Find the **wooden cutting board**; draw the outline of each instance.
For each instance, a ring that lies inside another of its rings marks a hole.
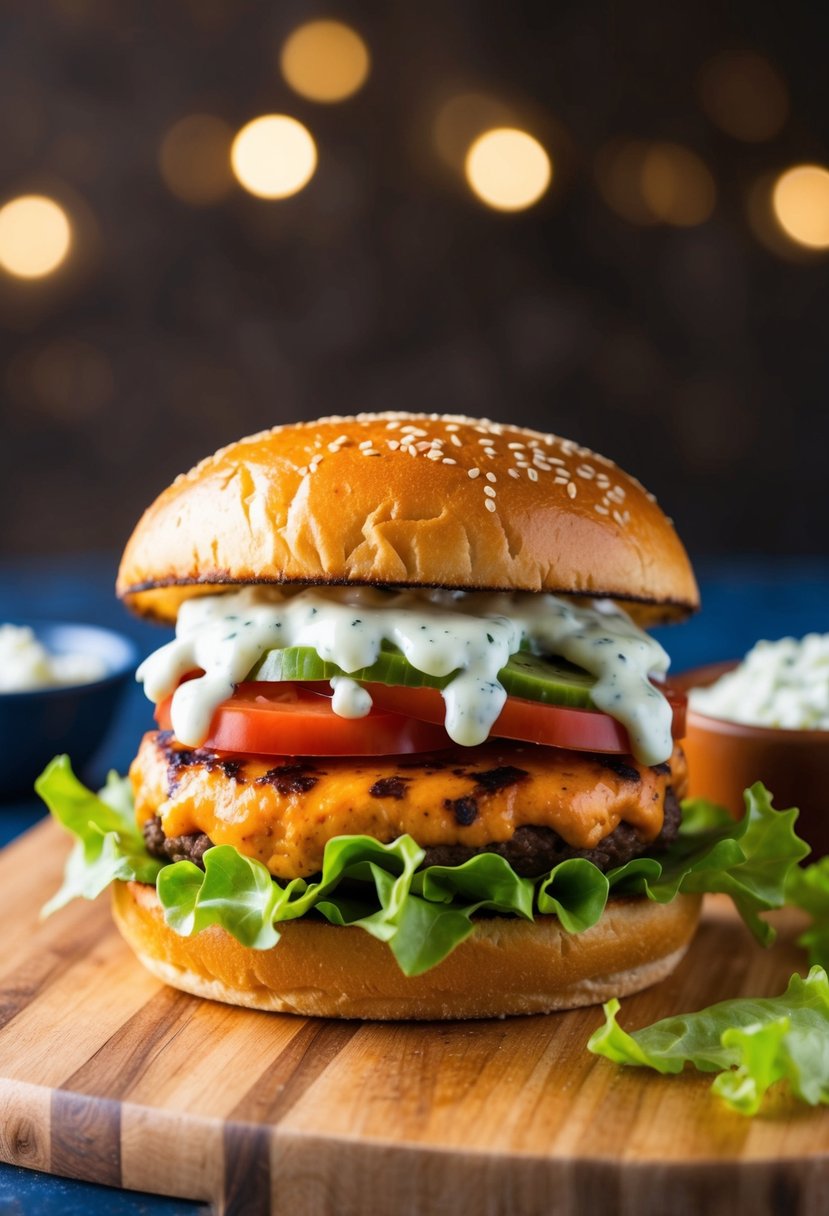
[[[754,1121],[734,1114],[709,1092],[710,1078],[691,1073],[672,1079],[614,1066],[587,1053],[584,1043],[601,1020],[600,1010],[476,1023],[388,1024],[323,1021],[249,1011],[201,1001],[162,986],[135,961],[110,922],[107,901],[77,903],[40,925],[37,909],[57,886],[68,843],[55,826],[45,822],[0,854],[0,882],[6,918],[0,938],[0,1159],[39,1170],[130,1188],[213,1201],[217,1211],[236,1216],[283,1212],[295,1216],[602,1216],[718,1216],[815,1216],[829,1212],[829,1109],[811,1110],[777,1093]],[[742,993],[776,994],[804,960],[792,941],[797,925],[781,916],[781,943],[768,953],[756,946],[721,899],[710,900],[695,944],[674,978],[623,1003],[622,1022],[628,1028]]]

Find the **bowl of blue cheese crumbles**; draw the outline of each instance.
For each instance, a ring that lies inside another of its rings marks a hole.
[[[760,780],[773,792],[777,807],[799,806],[801,813],[799,829],[818,855],[829,852],[829,634],[811,633],[800,639],[790,637],[757,643],[741,661],[699,668],[684,674],[680,681],[688,691],[688,728],[685,747],[689,765],[691,795],[710,798],[740,815],[743,808],[743,790]]]
[[[91,757],[102,740],[137,662],[136,648],[126,637],[107,629],[81,624],[56,622],[0,623],[0,797],[8,798],[29,790],[35,778],[55,751],[71,751],[81,766]]]

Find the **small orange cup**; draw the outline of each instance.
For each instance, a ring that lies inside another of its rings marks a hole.
[[[757,781],[762,781],[774,796],[774,804],[779,810],[794,806],[801,808],[796,831],[813,847],[812,859],[829,853],[829,731],[785,729],[743,724],[707,716],[688,708],[686,738],[681,742],[689,762],[689,796],[706,798],[724,806],[738,818],[744,811],[743,791]],[[708,685],[738,664],[730,662],[710,665],[690,670],[672,678],[671,683],[687,690]]]

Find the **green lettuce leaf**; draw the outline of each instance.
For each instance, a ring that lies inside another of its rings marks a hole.
[[[810,847],[796,835],[794,828],[798,810],[775,811],[769,791],[759,782],[745,791],[745,816],[736,823],[724,809],[701,799],[683,802],[683,824],[678,839],[660,860],[644,857],[634,859],[608,875],[612,889],[643,893],[656,902],[670,902],[679,892],[722,893],[729,895],[749,929],[763,945],[770,945],[776,936],[773,928],[758,913],[783,906],[786,896],[788,875],[798,861],[807,855]]]
[[[776,812],[761,785],[750,791],[746,820],[736,824],[724,811],[702,803],[689,803],[678,840],[659,858],[640,858],[606,875],[586,859],[568,859],[538,879],[521,878],[501,856],[483,853],[456,867],[436,866],[420,869],[425,852],[407,835],[385,845],[368,836],[341,836],[326,843],[321,874],[311,882],[300,878],[281,885],[262,864],[223,844],[205,852],[204,871],[190,862],[162,863],[149,856],[133,819],[128,785],[113,778],[97,797],[76,780],[65,757],[58,759],[41,776],[36,788],[60,822],[78,838],[62,889],[47,907],[50,912],[78,894],[91,899],[114,879],[132,878],[155,883],[168,925],[184,937],[218,924],[251,948],[266,949],[278,942],[280,924],[307,915],[322,916],[333,924],[357,926],[388,945],[406,975],[416,975],[436,965],[473,931],[475,915],[484,912],[531,919],[537,914],[558,916],[567,932],[579,933],[598,923],[610,893],[637,893],[665,903],[682,891],[725,891],[732,896],[750,927],[767,940],[771,933],[758,913],[781,904],[786,872],[807,849],[793,833],[794,812]]]
[[[68,756],[55,757],[37,780],[35,788],[53,815],[77,840],[67,863],[62,886],[41,911],[46,917],[76,897],[93,899],[116,879],[133,879],[153,884],[163,864],[147,854],[142,836],[135,823],[131,789],[128,781],[111,772],[104,788],[96,795],[90,791],[74,776]]]
[[[699,1012],[668,1018],[630,1034],[617,1025],[618,999],[604,1004],[605,1024],[588,1041],[588,1049],[619,1064],[645,1066],[664,1074],[680,1073],[689,1063],[702,1072],[719,1072],[711,1088],[735,1110],[748,1116],[758,1112],[767,1089],[778,1081],[786,1082],[795,1096],[811,1105],[829,1104],[829,980],[823,968],[813,967],[806,979],[793,974],[785,992],[773,998],[739,998],[721,1002]]]
[[[786,902],[805,911],[811,918],[811,925],[798,939],[798,943],[807,950],[810,964],[829,968],[829,855],[821,858],[808,867],[796,867],[791,870],[787,878]]]

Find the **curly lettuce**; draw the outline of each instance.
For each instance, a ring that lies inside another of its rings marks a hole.
[[[57,757],[37,781],[36,788],[57,820],[77,838],[62,888],[44,909],[51,913],[74,897],[95,898],[111,881],[129,879],[155,884],[168,926],[184,937],[216,924],[253,949],[268,949],[279,941],[279,925],[310,914],[335,924],[357,926],[387,944],[405,975],[417,975],[437,965],[474,930],[474,917],[479,913],[509,915],[531,920],[537,915],[557,915],[566,931],[580,933],[598,922],[611,894],[638,894],[663,903],[683,892],[725,892],[731,896],[751,931],[766,944],[774,936],[760,913],[782,905],[787,872],[808,849],[794,833],[795,811],[776,812],[763,786],[752,787],[745,820],[735,823],[723,810],[701,802],[685,803],[683,824],[676,842],[658,858],[638,858],[606,874],[585,859],[568,859],[537,879],[522,878],[497,854],[479,854],[461,865],[421,867],[426,853],[409,835],[386,844],[366,836],[340,836],[326,843],[321,874],[312,880],[298,878],[281,885],[262,864],[223,844],[206,851],[203,870],[188,861],[163,863],[149,856],[133,817],[128,784],[113,775],[97,796],[75,778],[67,757]]]
[[[615,998],[604,1005],[606,1021],[590,1038],[587,1049],[619,1064],[647,1067],[664,1074],[677,1074],[690,1064],[701,1072],[718,1072],[711,1088],[734,1110],[745,1115],[756,1115],[769,1088],[777,1082],[786,1082],[794,1096],[810,1105],[829,1104],[829,981],[825,969],[815,966],[805,980],[798,974],[793,975],[784,994],[769,998],[740,998],[724,1001],[695,1013],[666,1018],[629,1035],[615,1020],[620,1006]]]
[[[787,876],[786,903],[808,914],[811,923],[798,939],[798,943],[807,951],[810,964],[829,969],[829,854],[806,867],[794,867]]]

